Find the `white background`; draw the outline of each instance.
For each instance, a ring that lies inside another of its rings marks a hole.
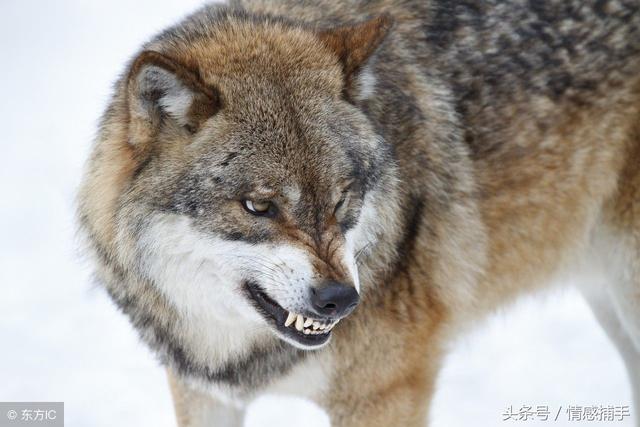
[[[112,305],[103,291],[91,283],[89,268],[81,260],[76,246],[73,201],[82,166],[112,85],[124,63],[143,41],[201,3],[195,0],[161,0],[92,2],[76,0],[1,0],[0,5],[0,385],[0,401],[41,400],[65,401],[67,426],[174,426],[172,407],[163,372],[152,355],[139,342],[123,316]],[[456,344],[441,376],[432,411],[433,427],[521,425],[502,421],[501,414],[510,405],[549,405],[556,410],[567,405],[630,405],[630,392],[621,360],[576,292],[568,290],[528,299],[490,319]],[[245,423],[249,426],[295,425],[327,426],[326,417],[309,403],[268,396],[252,406]],[[558,422],[541,424],[568,425],[565,413]],[[616,426],[632,425],[629,420]]]

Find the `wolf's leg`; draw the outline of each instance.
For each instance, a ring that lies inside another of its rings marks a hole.
[[[611,205],[606,207],[603,217],[604,223],[601,242],[595,241],[603,249],[601,258],[605,260],[605,269],[608,281],[601,293],[607,293],[601,300],[592,301],[594,311],[617,346],[625,361],[632,385],[636,425],[640,427],[640,166],[640,118],[639,116],[631,135],[629,150],[626,156],[626,164],[618,180],[619,185],[617,194]]]
[[[640,126],[638,126],[636,142],[627,158],[627,165],[620,176],[618,193],[613,203],[605,208],[602,225],[596,232],[594,236],[595,261],[601,262],[605,273],[605,282],[602,287],[585,289],[585,294],[595,314],[619,350],[625,362],[633,389],[634,409],[636,416],[636,425],[640,427],[640,167]]]
[[[631,276],[626,277],[610,290],[610,296],[619,318],[621,324],[621,328],[625,330],[637,353],[640,354],[640,270],[633,271]],[[640,264],[640,253],[637,253],[635,263]],[[640,358],[635,361],[640,367]]]
[[[640,427],[640,415],[638,412],[640,409],[640,352],[634,343],[632,337],[627,330],[621,321],[620,316],[616,308],[611,294],[618,292],[614,289],[611,291],[605,287],[596,289],[592,288],[587,289],[583,289],[583,293],[590,305],[594,314],[620,353],[624,361],[632,387],[633,399],[633,409],[636,419],[636,425]],[[640,312],[637,311],[629,314],[634,317],[637,323],[640,319]]]
[[[326,409],[330,417],[332,427],[387,427],[391,426],[422,427],[427,425],[429,403],[433,395],[436,376],[444,353],[442,345],[443,337],[435,335],[440,322],[433,317],[423,316],[412,310],[405,312],[409,317],[402,320],[395,316],[385,315],[385,310],[370,306],[369,310],[359,313],[355,324],[348,328],[336,330],[335,343],[332,347],[331,364],[331,373],[326,395],[318,403]]]
[[[635,218],[636,225],[633,229],[629,228],[624,234],[620,236],[622,248],[620,252],[616,254],[622,262],[613,283],[606,289],[611,302],[609,310],[616,312],[609,314],[611,333],[612,339],[616,342],[620,352],[625,361],[632,386],[634,411],[636,419],[636,425],[640,427],[640,198],[636,203],[637,218]]]
[[[174,375],[170,370],[167,370],[168,377],[173,399],[177,422],[178,427],[242,427],[243,411],[237,408],[216,400],[211,396],[191,388]]]
[[[415,427],[423,427],[427,425],[427,407],[430,397],[426,390],[408,383],[408,379],[403,379],[401,384],[391,385],[372,394],[361,394],[362,385],[354,382],[351,396],[340,395],[344,400],[340,402],[334,401],[327,409],[330,415],[332,427],[387,427],[392,426]]]

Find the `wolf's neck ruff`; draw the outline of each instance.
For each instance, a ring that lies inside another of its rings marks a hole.
[[[189,352],[173,343],[168,341],[161,344],[156,349],[162,353],[166,352],[167,359],[165,361],[174,371],[187,379],[194,380],[201,383],[211,383],[230,387],[248,395],[253,391],[267,386],[275,378],[285,376],[297,364],[304,360],[308,353],[283,342],[277,341],[268,346],[256,346],[251,348],[242,356],[234,358],[219,366],[206,366],[190,360]]]

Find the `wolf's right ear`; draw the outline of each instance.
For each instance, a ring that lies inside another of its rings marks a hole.
[[[128,74],[126,90],[130,119],[130,130],[129,135],[131,143],[135,145],[149,141],[156,137],[161,128],[168,121],[192,134],[196,132],[202,124],[220,108],[221,100],[216,90],[206,85],[196,71],[191,70],[174,60],[160,53],[153,51],[145,51],[134,60]]]
[[[376,51],[386,37],[393,25],[393,18],[388,14],[384,14],[357,24],[323,30],[318,33],[320,39],[337,57],[341,63],[344,75],[344,96],[351,101],[358,101],[366,99],[372,95],[375,87],[375,77],[371,70],[371,63]]]

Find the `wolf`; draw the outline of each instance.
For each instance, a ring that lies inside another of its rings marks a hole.
[[[207,5],[145,43],[126,66],[104,114],[78,196],[78,217],[100,283],[167,369],[179,426],[240,425],[246,404],[259,393],[278,390],[310,398],[326,410],[334,426],[425,426],[439,368],[451,341],[487,315],[524,294],[542,290],[557,277],[581,273],[582,291],[627,364],[636,412],[640,404],[640,4],[635,0],[352,0],[346,1],[242,0],[223,5]]]

